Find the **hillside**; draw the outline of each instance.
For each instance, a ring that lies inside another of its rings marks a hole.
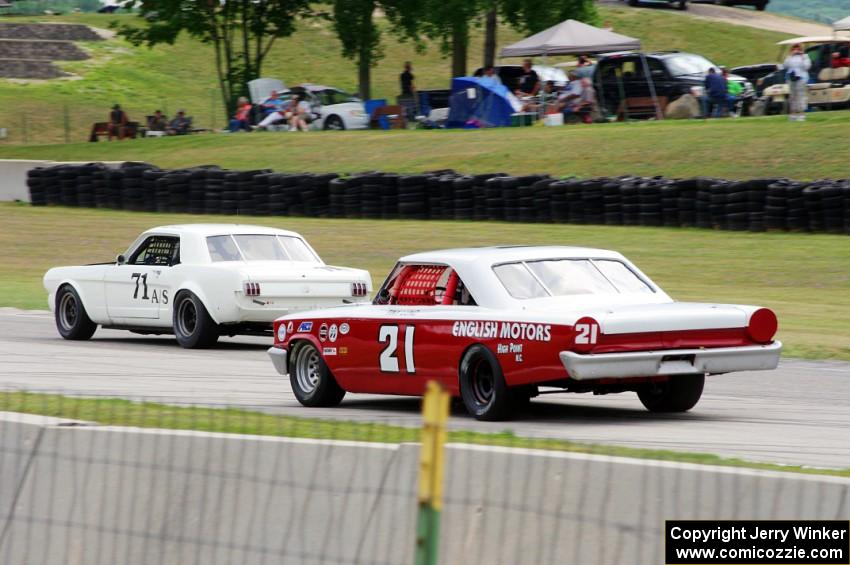
[[[184,107],[199,126],[223,128],[224,120],[209,48],[185,36],[172,45],[153,48],[135,48],[120,39],[78,43],[93,57],[89,60],[57,63],[61,68],[75,76],[69,79],[34,81],[0,80],[0,126],[8,129],[9,136],[1,144],[42,143],[86,140],[91,123],[104,120],[111,104],[122,103],[132,119],[140,119],[159,107],[169,115]],[[702,53],[718,63],[731,66],[774,59],[776,55],[775,42],[783,38],[783,34],[724,24],[707,25],[686,15],[667,10],[637,11],[619,7],[600,7],[601,20],[619,32],[641,38],[648,49],[678,49]],[[346,89],[355,90],[356,70],[352,62],[341,57],[339,44],[326,23],[306,22],[296,34],[277,43],[265,69],[265,75],[282,78],[288,83],[311,82],[331,84]],[[397,93],[397,76],[405,59],[413,61],[419,88],[445,88],[449,81],[449,65],[436,46],[432,46],[423,54],[417,54],[412,44],[396,42],[392,36],[385,35],[386,56],[374,70],[374,96],[391,98]],[[38,21],[82,23],[102,29],[108,29],[110,22],[135,16],[120,15],[77,14],[58,18],[5,18],[4,21]],[[469,66],[472,70],[479,65],[482,39],[478,29],[472,37]],[[499,34],[499,44],[503,45],[521,38],[516,32],[504,29]]]
[[[839,19],[850,16],[850,0],[771,0],[768,6],[768,10],[776,13],[813,20],[825,23],[831,23]]]

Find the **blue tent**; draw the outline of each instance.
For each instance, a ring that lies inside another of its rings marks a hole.
[[[519,102],[504,85],[493,85],[474,77],[459,77],[452,80],[449,115],[447,124],[447,128],[464,128],[476,123],[483,127],[511,126],[511,115],[520,110]]]

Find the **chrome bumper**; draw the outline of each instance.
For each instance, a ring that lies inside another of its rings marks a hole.
[[[286,376],[288,375],[287,354],[287,350],[272,346],[267,352],[275,368],[280,375]]]
[[[596,354],[580,354],[569,351],[561,351],[560,358],[571,379],[580,380],[660,376],[681,374],[702,373],[715,374],[748,370],[767,370],[774,369],[778,366],[782,345],[780,341],[767,345],[704,349],[685,349],[639,352]]]

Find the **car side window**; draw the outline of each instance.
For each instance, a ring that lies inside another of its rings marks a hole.
[[[440,265],[400,265],[394,271],[377,295],[375,303],[380,304],[415,306],[456,305],[477,305],[476,301],[456,272],[451,267]]]
[[[180,263],[180,242],[178,237],[153,235],[147,238],[130,257],[127,263],[133,265],[143,265],[172,266]]]

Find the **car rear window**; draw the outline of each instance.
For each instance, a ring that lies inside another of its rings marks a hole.
[[[510,263],[494,266],[493,270],[504,287],[511,296],[518,299],[540,298],[550,296],[568,296],[598,294],[614,294],[653,293],[653,288],[620,261],[603,259],[555,259],[547,260]]]
[[[210,256],[212,262],[241,261],[294,261],[320,263],[319,259],[312,251],[303,240],[297,237],[266,234],[238,234],[207,237],[207,245]]]

